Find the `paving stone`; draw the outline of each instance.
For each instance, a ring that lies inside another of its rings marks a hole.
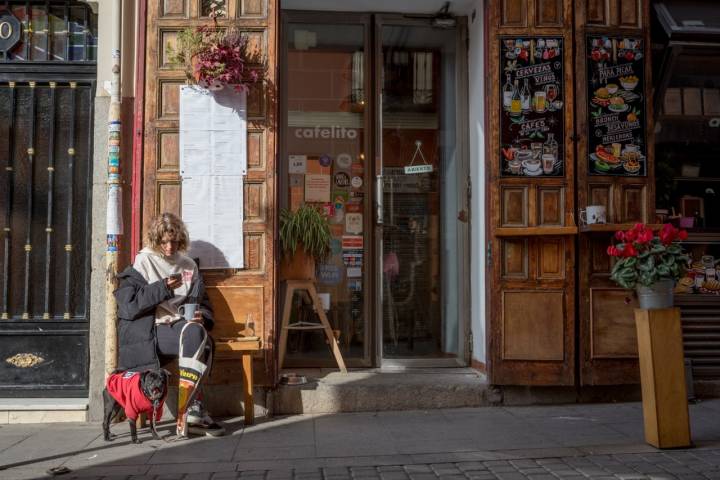
[[[476,461],[478,462],[459,462],[455,464],[458,469],[464,472],[472,470],[472,471],[483,470],[487,470],[486,465],[482,462]]]
[[[550,470],[552,471],[550,472],[556,476],[565,478],[566,477],[583,477],[585,476],[578,474],[577,470],[562,469],[564,470]]]
[[[538,465],[536,461],[532,459],[521,459],[519,460],[510,460],[510,464],[518,468],[528,467],[529,468],[537,467],[537,465]]]
[[[458,475],[462,475],[462,472],[455,464],[449,463],[447,464],[435,464],[431,465],[432,470],[439,476]]]
[[[408,474],[410,479],[413,480],[436,480],[437,476],[433,473],[423,472],[412,472]]]
[[[489,467],[490,472],[495,473],[493,474],[508,473],[515,473],[519,471],[514,467],[510,465],[506,465],[508,466],[501,466]]]
[[[465,472],[466,477],[471,480],[495,480],[498,478],[493,474],[486,471],[482,471],[478,472]]]
[[[368,466],[366,467],[350,467],[351,475],[356,476],[362,474],[370,474],[375,475],[378,473],[378,469],[376,467],[372,466]]]
[[[403,466],[397,465],[385,465],[377,467],[377,470],[382,473],[385,472],[400,472],[404,471],[404,470]]]
[[[212,473],[210,472],[198,472],[196,473],[192,473],[186,474],[183,480],[210,480]]]
[[[524,475],[518,472],[510,473],[512,472],[505,472],[501,473],[498,473],[496,477],[500,480],[527,480],[527,476]]]
[[[558,478],[550,474],[546,473],[544,474],[531,474],[527,476],[528,480],[555,480]]]
[[[646,475],[635,473],[619,473],[615,476],[620,480],[645,480],[648,478]]]
[[[322,469],[323,472],[326,477],[330,475],[349,475],[350,473],[350,469],[346,467],[326,467]]]
[[[467,480],[467,479],[464,475],[460,474],[448,474],[444,475],[438,475],[438,479],[441,480]]]
[[[403,471],[392,471],[388,472],[381,472],[379,477],[383,480],[405,480],[409,478],[407,473]]]
[[[521,468],[520,467],[519,472],[525,475],[536,475],[540,474],[540,475],[549,473],[548,472],[545,468],[544,468],[536,466],[535,468]]]
[[[211,480],[235,480],[239,478],[240,474],[241,473],[235,472],[215,472],[211,478]]]
[[[606,470],[596,467],[588,467],[582,466],[575,469],[580,473],[587,476],[596,476],[607,475],[608,472]]]
[[[565,464],[561,459],[557,458],[540,458],[542,459],[537,459],[536,462],[540,465],[548,465]]]
[[[404,471],[410,474],[415,473],[434,473],[430,465],[419,464],[417,465],[406,465],[403,467]]]
[[[292,478],[293,474],[293,469],[273,469],[267,471],[267,476],[265,477],[269,480],[279,480],[288,477]]]
[[[316,473],[296,473],[294,477],[297,480],[322,480],[322,475],[319,471]]]

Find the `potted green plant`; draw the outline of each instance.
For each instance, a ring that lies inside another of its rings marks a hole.
[[[675,283],[685,271],[688,259],[678,241],[687,239],[687,232],[676,228],[670,224],[663,225],[656,235],[647,225],[637,224],[629,230],[616,232],[615,239],[620,242],[608,247],[607,254],[617,259],[612,269],[610,278],[623,288],[636,289],[640,307],[645,309],[668,308],[673,305],[673,289]]]
[[[283,256],[281,263],[280,274],[281,278],[288,280],[315,280],[315,262],[326,257],[330,250],[331,236],[328,218],[325,213],[315,207],[308,205],[303,205],[295,211],[284,209],[280,212],[280,238]]]

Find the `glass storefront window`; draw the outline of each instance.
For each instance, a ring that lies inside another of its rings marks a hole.
[[[365,358],[368,334],[364,304],[367,293],[365,248],[368,244],[365,228],[367,189],[366,162],[366,78],[364,25],[342,25],[290,23],[285,34],[287,51],[286,144],[288,167],[288,187],[286,203],[293,210],[303,204],[311,204],[325,211],[330,220],[332,236],[331,255],[317,265],[316,285],[321,297],[329,302],[328,316],[346,360]],[[288,340],[287,359],[289,364],[300,357],[305,365],[332,358],[324,336],[315,332],[291,331]],[[292,320],[313,321],[314,313],[307,301],[296,294]]]

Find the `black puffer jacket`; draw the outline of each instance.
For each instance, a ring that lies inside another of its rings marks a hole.
[[[157,343],[155,331],[155,311],[158,304],[173,297],[173,292],[169,290],[164,281],[159,281],[149,284],[139,272],[130,266],[118,275],[119,285],[118,290],[114,291],[118,309],[118,369],[138,371],[159,368],[160,364],[157,351]],[[207,296],[203,294],[201,305],[209,311],[212,311]],[[204,326],[209,332],[213,326],[213,319],[204,317]],[[199,277],[195,282],[203,282]],[[204,287],[199,290],[204,292]]]

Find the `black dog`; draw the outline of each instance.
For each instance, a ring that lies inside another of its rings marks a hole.
[[[140,413],[146,413],[150,418],[152,435],[154,439],[160,439],[155,427],[156,419],[162,415],[162,408],[167,392],[167,387],[169,372],[163,369],[140,372],[127,372],[117,371],[109,377],[103,392],[104,409],[103,432],[105,441],[110,441],[112,437],[110,433],[110,423],[118,414],[122,408],[128,420],[130,428],[132,442],[136,444],[142,443],[137,439],[136,419]]]

